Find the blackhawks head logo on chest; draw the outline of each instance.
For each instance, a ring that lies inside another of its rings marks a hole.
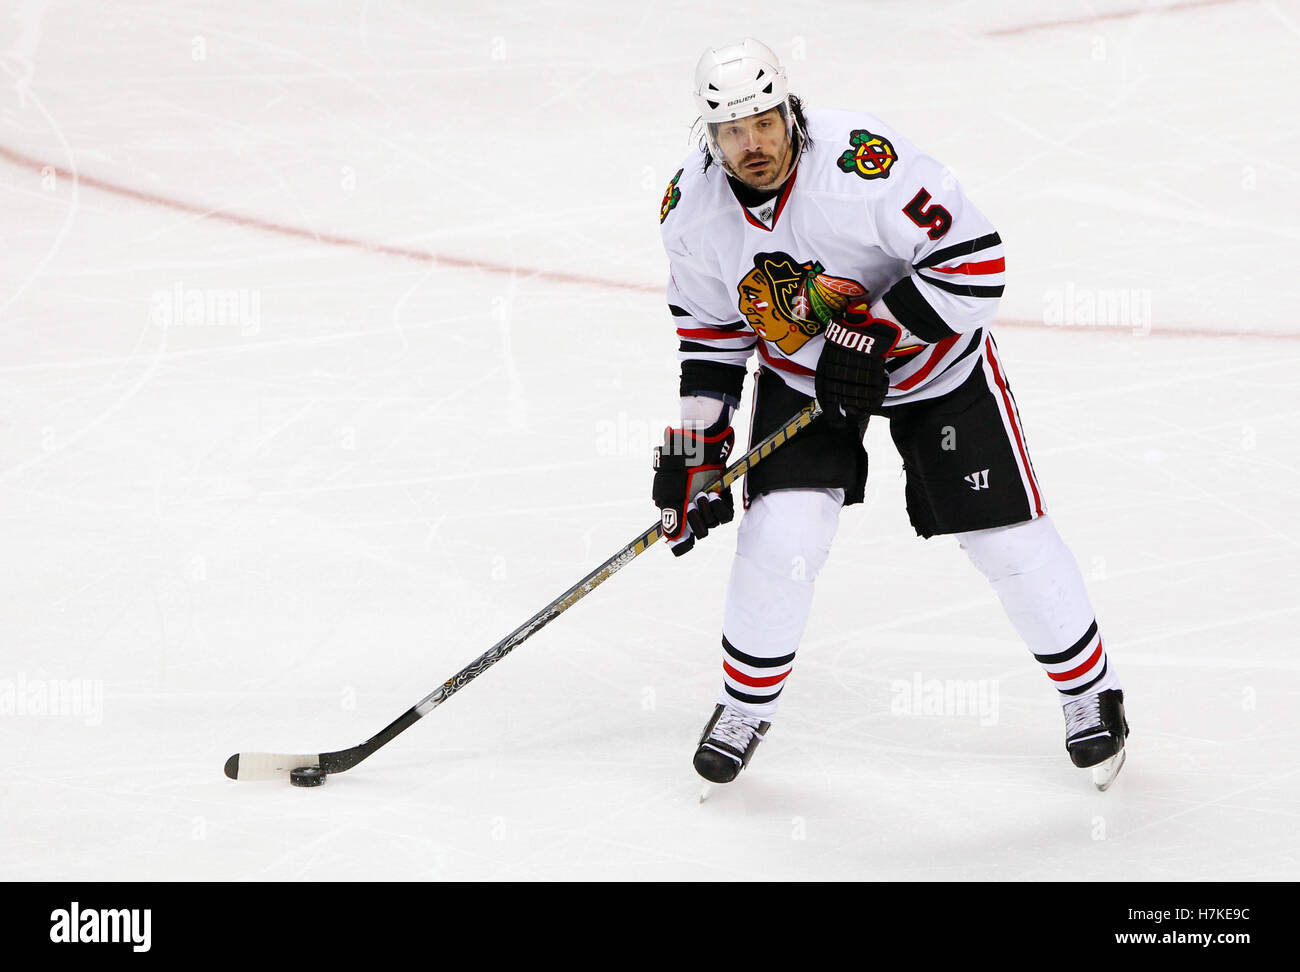
[[[754,258],[754,268],[743,277],[737,286],[739,311],[759,336],[778,347],[785,354],[792,354],[819,333],[854,302],[867,299],[867,290],[856,281],[827,274],[819,261],[799,262],[785,252],[757,253]]]

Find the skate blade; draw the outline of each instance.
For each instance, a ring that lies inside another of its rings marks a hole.
[[[1126,759],[1126,749],[1121,749],[1117,754],[1091,768],[1092,780],[1099,791],[1104,791],[1108,789],[1118,775]]]

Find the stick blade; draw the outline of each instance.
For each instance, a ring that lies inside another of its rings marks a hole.
[[[292,770],[301,767],[318,767],[322,764],[320,754],[235,753],[227,760],[224,767],[225,776],[235,780],[262,780],[287,779]]]

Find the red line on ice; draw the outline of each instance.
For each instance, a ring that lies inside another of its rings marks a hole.
[[[259,217],[211,209],[195,203],[141,190],[59,167],[0,145],[0,158],[20,167],[38,171],[51,170],[59,177],[72,179],[78,184],[120,197],[243,227],[338,247],[444,266],[560,283],[663,295],[664,287],[561,271],[525,268],[369,241],[359,238],[315,231]],[[1300,333],[1235,330],[1215,331],[1195,328],[1153,327],[1149,332],[1150,336],[1248,338],[1279,340],[1300,340]],[[995,327],[1045,329],[1068,332],[1071,328],[1055,327],[1039,321],[996,317]],[[1127,333],[1129,328],[1092,328],[1097,330]],[[783,361],[778,367],[796,371],[800,367]],[[1207,2],[1234,2],[1230,0],[1203,0]]]
[[[331,245],[440,265],[534,278],[569,284],[582,284],[644,292],[659,292],[664,288],[654,288],[644,285],[559,271],[533,270],[439,254],[416,249],[366,241],[358,238],[318,232],[258,217],[210,209],[197,204],[132,188],[81,173],[74,173],[0,146],[0,156],[21,167],[35,168],[39,171],[51,169],[60,177],[73,179],[79,184],[121,197],[240,226]]]
[[[1090,25],[1104,21],[1125,19],[1146,14],[1159,14],[1184,11],[1204,7],[1240,2],[1240,0],[1188,0],[1186,2],[1098,14],[1090,16],[1035,23],[995,29],[985,32],[985,36],[1008,36],[1061,27]]]

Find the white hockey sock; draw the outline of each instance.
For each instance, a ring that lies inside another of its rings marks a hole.
[[[842,489],[822,490],[779,490],[754,498],[739,525],[736,551],[727,591],[723,625],[723,682],[717,701],[766,720],[776,711],[780,692],[789,673],[811,610],[814,580],[826,562],[844,498]]]
[[[1107,657],[1078,564],[1047,515],[1012,526],[959,534],[957,539],[974,564],[991,582],[1012,624],[1049,677],[1063,703],[1092,692],[1122,688],[1117,674]]]

